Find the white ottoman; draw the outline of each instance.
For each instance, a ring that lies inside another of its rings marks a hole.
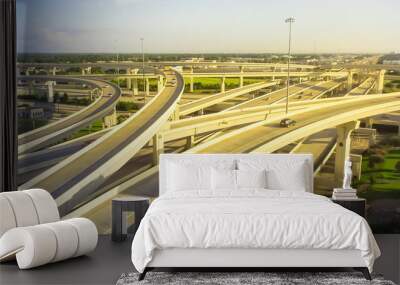
[[[98,234],[95,224],[86,218],[75,218],[63,221],[59,221],[59,216],[57,207],[51,196],[47,191],[39,189],[32,190],[0,193],[0,212],[1,216],[0,231],[0,261],[10,260],[16,258],[18,265],[20,269],[27,269],[45,264],[83,255],[95,249],[98,241]]]

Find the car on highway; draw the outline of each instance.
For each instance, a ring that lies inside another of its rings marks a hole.
[[[280,122],[280,126],[283,127],[288,127],[286,128],[293,126],[295,126],[296,122],[295,120],[288,118],[284,118],[286,119],[282,119]]]
[[[104,85],[103,88],[109,88],[111,86],[108,85]]]
[[[166,85],[166,87],[172,87],[176,86],[177,82],[175,78],[169,80],[167,80]]]

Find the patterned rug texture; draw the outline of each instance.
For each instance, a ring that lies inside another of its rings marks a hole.
[[[134,285],[138,284],[142,285],[153,284],[162,285],[166,284],[171,285],[201,284],[224,285],[245,285],[249,284],[254,285],[260,284],[271,285],[296,285],[300,284],[333,285],[357,285],[361,284],[376,285],[396,285],[392,281],[384,280],[382,276],[376,275],[372,275],[373,281],[366,280],[361,273],[357,272],[148,272],[144,280],[138,281],[139,273],[128,273],[122,274],[116,284],[119,285]]]

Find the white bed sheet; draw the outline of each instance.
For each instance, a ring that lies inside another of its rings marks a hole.
[[[249,189],[237,191],[221,191],[217,193],[210,193],[195,191],[173,192],[164,194],[153,202],[142,221],[134,238],[132,246],[132,261],[136,269],[141,273],[152,259],[155,249],[178,248],[261,248],[284,249],[360,249],[361,255],[370,271],[372,271],[374,260],[381,254],[367,222],[360,216],[332,202],[328,198],[310,193],[305,192],[256,189]]]

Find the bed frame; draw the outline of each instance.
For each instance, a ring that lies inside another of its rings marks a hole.
[[[359,250],[304,249],[276,249],[222,248],[197,249],[193,248],[171,248],[169,249],[156,250],[152,260],[145,269],[139,276],[139,280],[143,280],[147,272],[156,268],[230,268],[239,271],[246,271],[246,269],[279,268],[339,268],[348,267],[362,272],[367,281],[372,279]],[[309,168],[309,179],[308,192],[313,192],[313,162],[312,155],[308,154],[211,154],[204,155],[187,154],[163,154],[160,158],[160,172],[159,187],[160,195],[166,192],[165,185],[167,177],[166,171],[168,162],[177,159],[187,159],[192,161],[197,160],[207,161],[232,159],[233,160],[241,158],[269,159],[273,160],[277,159],[292,160],[305,160]]]
[[[341,268],[346,267],[361,271],[367,280],[372,279],[359,250],[339,250],[317,249],[240,249],[234,248],[218,249],[212,248],[208,249],[178,248],[172,248],[170,249],[156,250],[152,260],[145,269],[139,276],[139,280],[143,280],[147,272],[156,268],[233,268],[239,271],[244,271],[256,268],[260,269],[267,268],[284,268],[290,270],[290,268]]]

